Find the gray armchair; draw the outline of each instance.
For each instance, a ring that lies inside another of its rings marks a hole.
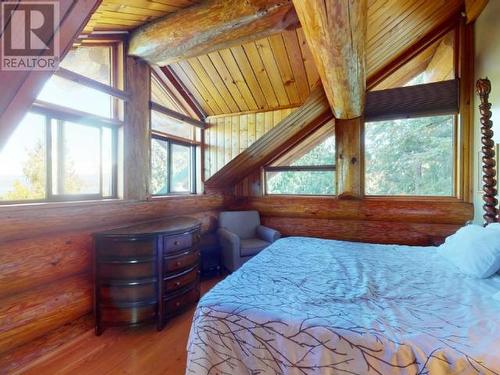
[[[230,271],[233,272],[239,268],[245,262],[275,241],[281,237],[279,232],[270,228],[260,225],[260,219],[258,211],[228,211],[219,213],[219,227],[218,232],[220,243],[222,247],[222,257],[224,266]]]

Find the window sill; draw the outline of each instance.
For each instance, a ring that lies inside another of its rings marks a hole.
[[[179,194],[160,195],[151,196],[150,200],[155,200],[172,199],[176,199],[190,197],[194,197],[201,196],[204,194],[190,193],[177,193]]]
[[[95,199],[89,200],[67,201],[36,201],[18,202],[8,203],[10,202],[0,203],[0,210],[5,210],[10,208],[15,209],[23,209],[21,208],[29,209],[41,207],[45,208],[74,207],[78,207],[90,205],[103,204],[110,204],[118,202],[127,202],[122,199],[116,198],[111,198],[109,199]]]

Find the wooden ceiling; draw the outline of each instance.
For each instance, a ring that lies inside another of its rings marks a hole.
[[[200,2],[200,0],[156,0],[152,1],[148,0],[102,0],[101,4],[91,18],[83,32],[85,35],[95,31],[130,31],[145,23],[149,22],[159,17],[174,13],[181,9]]]
[[[309,95],[311,87],[318,81],[319,77],[301,28],[281,33],[240,46],[222,50],[170,65],[170,67],[208,115],[289,108],[301,105]],[[408,48],[428,32],[462,9],[464,0],[368,0],[367,63],[367,77],[383,68],[386,64]],[[114,30],[129,31],[153,19],[199,2],[200,0],[104,0],[90,21],[85,32]]]

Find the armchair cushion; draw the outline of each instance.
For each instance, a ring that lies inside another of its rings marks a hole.
[[[260,224],[257,228],[257,236],[261,239],[270,243],[272,243],[279,239],[281,236],[280,232],[277,231],[268,227],[261,225]]]
[[[253,238],[249,239],[242,239],[240,242],[241,245],[240,250],[240,256],[245,257],[252,256],[257,254],[262,250],[271,244],[270,242],[266,241],[256,238]]]

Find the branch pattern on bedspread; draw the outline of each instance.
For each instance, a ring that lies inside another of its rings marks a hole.
[[[500,358],[500,317],[500,305],[490,303],[492,292],[483,302],[482,295],[500,285],[498,278],[486,281],[466,279],[437,256],[435,250],[396,246],[362,244],[302,238],[287,238],[279,241],[223,281],[202,298],[195,313],[188,346],[188,374],[294,374],[439,374],[453,371],[466,374],[499,374],[499,360],[495,358],[494,347]],[[475,330],[471,338],[470,329]]]

